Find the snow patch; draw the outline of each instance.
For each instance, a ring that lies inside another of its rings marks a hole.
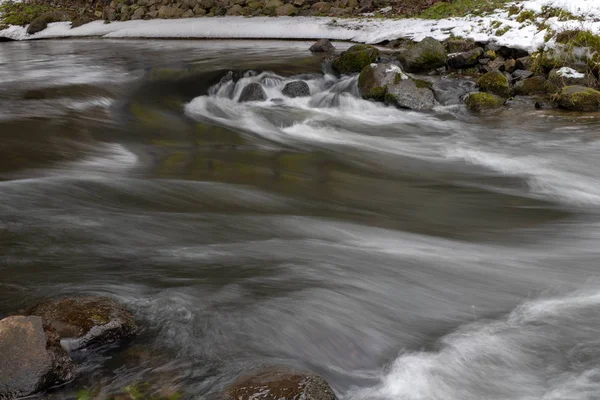
[[[567,67],[562,67],[564,68],[561,68],[556,72],[559,76],[567,78],[572,78],[577,79],[584,78],[585,74],[579,72],[571,68]]]

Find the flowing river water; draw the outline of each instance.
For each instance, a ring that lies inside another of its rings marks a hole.
[[[358,99],[355,78],[322,74],[320,57],[310,55],[308,42],[64,40],[0,43],[0,318],[49,297],[82,294],[108,295],[119,300],[133,312],[143,329],[138,338],[122,347],[81,355],[78,379],[37,398],[73,399],[80,388],[97,388],[108,395],[140,380],[179,389],[190,399],[211,398],[241,374],[261,365],[289,365],[325,376],[341,399],[362,400],[599,399],[600,387],[600,115],[540,111],[519,102],[496,114],[473,117],[457,106],[441,106],[428,114],[401,110]],[[264,103],[237,103],[241,88],[247,82],[261,82],[270,98]],[[311,98],[283,98],[281,88],[293,78],[309,82]],[[230,70],[243,77],[236,83],[213,86]]]

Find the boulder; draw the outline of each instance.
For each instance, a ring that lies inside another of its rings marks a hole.
[[[442,105],[457,105],[462,103],[462,99],[468,94],[475,91],[475,83],[471,80],[460,79],[442,78],[433,84],[432,88],[436,101]]]
[[[559,69],[558,68],[552,69],[548,75],[547,88],[549,92],[559,92],[563,87],[568,86],[586,86],[589,82],[589,76],[585,73],[581,73],[571,68],[567,67],[563,67]]]
[[[144,16],[146,12],[147,11],[145,7],[138,7],[133,13],[131,17],[132,20],[138,20],[143,19]]]
[[[320,39],[312,45],[309,49],[310,51],[314,53],[325,52],[327,53],[335,51],[335,48],[328,39]]]
[[[199,0],[199,5],[204,9],[210,9],[215,6],[215,1],[213,0]]]
[[[505,71],[511,74],[517,69],[517,64],[515,59],[509,59],[505,61],[504,70]]]
[[[503,98],[490,93],[480,92],[472,93],[466,98],[466,105],[469,110],[475,112],[480,112],[493,109],[499,108],[503,106],[506,100]]]
[[[228,9],[225,15],[230,16],[238,16],[243,14],[243,7],[239,5],[233,5],[232,7]]]
[[[338,57],[333,60],[332,67],[339,73],[345,74],[361,72],[364,67],[376,61],[379,54],[379,50],[373,46],[363,45],[354,45]]]
[[[293,16],[297,15],[298,11],[298,9],[291,4],[286,4],[276,8],[275,13],[278,16]]]
[[[525,70],[530,70],[532,65],[532,61],[530,56],[525,56],[527,57],[522,57],[517,59],[516,61],[516,65],[518,69]]]
[[[447,52],[443,45],[438,41],[430,37],[427,37],[420,42],[415,44],[405,51],[399,54],[398,58],[405,70],[409,72],[424,72],[434,70],[445,66],[447,62]]]
[[[133,316],[115,301],[109,298],[91,296],[87,297],[64,298],[49,300],[38,305],[29,310],[29,315],[42,317],[45,324],[55,330],[64,348],[71,351],[95,345],[101,345],[132,336],[136,334],[137,328]]]
[[[600,91],[595,90],[584,86],[566,86],[561,91],[558,98],[558,103],[560,107],[568,110],[583,111],[600,111]]]
[[[193,10],[189,9],[182,13],[181,18],[194,18],[195,16]]]
[[[310,96],[310,89],[307,83],[303,81],[292,81],[294,82],[287,83],[282,91],[282,94],[288,97],[294,98],[297,97],[303,97]]]
[[[527,79],[533,76],[535,74],[531,71],[527,70],[517,69],[511,75],[513,80],[518,81],[520,80]]]
[[[445,43],[448,53],[454,53],[469,52],[470,50],[474,49],[476,45],[474,41],[462,39],[448,39]]]
[[[542,94],[546,93],[546,79],[542,76],[535,76],[518,81],[514,84],[514,93],[517,95],[527,95]]]
[[[383,64],[371,64],[365,67],[361,72],[358,82],[358,86],[360,93],[363,98],[384,101],[388,86],[399,83],[402,79],[410,79],[402,70],[399,66],[389,63]]]
[[[410,79],[404,79],[396,84],[388,86],[385,96],[385,102],[387,103],[403,109],[420,110],[428,110],[433,108],[435,104],[435,99],[432,91],[426,82]]]
[[[447,63],[450,68],[457,69],[462,69],[469,68],[473,67],[478,64],[479,59],[485,54],[482,48],[479,47],[466,52],[454,53],[449,55],[448,58]]]
[[[265,0],[264,3],[263,10],[266,15],[270,15],[275,16],[278,8],[284,5],[283,1],[277,0]]]
[[[180,18],[183,13],[183,12],[180,8],[176,7],[166,6],[161,6],[158,11],[158,18],[165,19],[171,19]]]
[[[496,51],[500,54],[505,58],[508,59],[510,58],[517,59],[529,56],[529,55],[528,51],[521,49],[515,48],[511,48],[504,46],[502,46]]]
[[[71,24],[71,28],[75,28],[86,24],[93,21],[92,20],[89,16],[84,15],[83,16],[75,18],[73,20]]]
[[[320,376],[309,373],[282,368],[270,368],[260,370],[250,375],[241,377],[228,388],[224,397],[229,400],[335,400],[336,396],[327,382]]]
[[[244,87],[238,101],[241,102],[260,101],[264,101],[268,98],[262,86],[258,83],[251,83]]]
[[[506,76],[502,73],[498,71],[493,71],[485,74],[476,82],[481,92],[486,92],[491,93],[507,98],[510,96],[511,92],[508,80]]]
[[[44,14],[39,17],[34,19],[29,25],[27,29],[27,34],[34,34],[41,31],[45,29],[49,23],[69,21],[71,20],[71,16],[67,12],[59,11],[53,11]]]
[[[26,396],[73,379],[73,366],[72,362],[66,353],[60,346],[56,337],[45,332],[42,318],[33,316],[11,316],[0,321],[0,399],[11,400],[15,398]]]

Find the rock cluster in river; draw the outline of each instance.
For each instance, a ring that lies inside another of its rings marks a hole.
[[[529,96],[538,105],[549,105],[569,110],[590,111],[600,111],[598,73],[586,64],[573,62],[550,65],[539,62],[541,55],[530,55],[523,50],[460,39],[451,39],[441,43],[433,38],[425,38],[422,42],[415,43],[409,40],[396,40],[387,45],[392,48],[388,53],[371,46],[361,45],[353,46],[332,60],[332,68],[340,74],[359,73],[358,86],[363,98],[416,110],[431,109],[436,103],[447,105],[462,102],[472,111],[477,112],[500,108],[515,96]],[[476,83],[470,86],[462,83],[455,84],[453,89],[447,82],[451,79],[464,82],[471,81]],[[451,95],[452,90],[460,95]]]

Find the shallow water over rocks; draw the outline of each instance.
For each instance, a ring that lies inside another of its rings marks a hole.
[[[77,380],[38,398],[71,399],[82,389],[95,389],[108,396],[138,382],[151,382],[167,391],[179,390],[188,398],[201,398],[220,392],[241,375],[263,365],[285,365],[323,375],[341,399],[592,399],[598,392],[598,362],[600,198],[600,115],[535,110],[533,104],[514,102],[502,111],[475,117],[457,105],[437,106],[430,112],[407,111],[359,99],[355,78],[321,74],[321,57],[310,55],[308,42],[66,40],[0,44],[0,318],[52,296],[97,295],[113,297],[133,312],[142,331],[134,342],[80,355]],[[264,102],[237,102],[244,85],[259,81],[268,97]],[[307,82],[311,96],[291,98],[280,93],[287,83],[300,80]],[[231,70],[235,82],[214,87]]]

